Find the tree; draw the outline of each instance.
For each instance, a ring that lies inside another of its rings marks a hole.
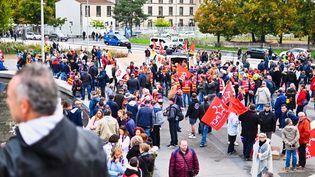
[[[129,26],[131,30],[131,36],[132,34],[132,28],[134,24],[136,25],[140,25],[140,23],[147,19],[148,15],[144,14],[143,10],[142,9],[143,6],[146,2],[146,0],[119,0],[115,6],[114,9],[113,14],[114,12],[114,19],[118,21],[118,22],[122,22],[126,27]]]
[[[92,19],[91,24],[94,28],[104,28],[105,26],[103,21],[99,20],[93,20]]]
[[[308,44],[309,46],[311,41],[315,42],[315,22],[314,24],[315,18],[315,2],[311,0],[305,0],[303,1],[299,1],[298,12],[297,19],[297,23],[295,23],[293,31],[294,35],[298,37],[308,36]]]
[[[220,35],[229,36],[227,37],[232,36],[238,33],[238,29],[237,28],[235,14],[236,14],[238,9],[236,7],[237,0],[206,0],[197,10],[195,17],[195,20],[201,32],[206,33],[212,33],[216,35],[217,37],[217,42],[219,46],[220,40]]]
[[[6,31],[11,28],[12,23],[13,25],[12,18],[12,12],[10,2],[6,0],[0,0],[0,29],[2,32]]]
[[[154,25],[157,27],[170,27],[171,25],[170,21],[166,20],[162,18],[157,18],[157,19],[153,21]]]

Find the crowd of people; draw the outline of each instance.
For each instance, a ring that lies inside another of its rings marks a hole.
[[[117,61],[108,50],[94,47],[91,51],[84,50],[78,51],[72,50],[66,51],[59,51],[57,46],[47,47],[44,61],[51,69],[54,77],[66,81],[71,85],[74,98],[85,100],[87,95],[89,102],[89,118],[88,123],[84,125],[81,112],[81,101],[69,102],[63,101],[64,114],[74,123],[98,135],[103,140],[103,148],[108,158],[108,169],[110,176],[130,176],[134,175],[147,177],[152,176],[154,169],[154,162],[157,155],[157,150],[162,146],[160,142],[160,129],[167,119],[170,135],[170,142],[167,146],[172,149],[180,145],[171,155],[169,166],[169,175],[181,174],[182,177],[197,175],[199,171],[198,159],[195,151],[187,146],[187,141],[183,140],[178,145],[178,132],[181,132],[181,122],[185,117],[189,119],[190,128],[189,139],[196,139],[198,131],[201,135],[200,148],[207,147],[207,135],[213,129],[201,120],[215,96],[221,97],[226,84],[230,82],[234,89],[234,96],[248,107],[248,111],[239,116],[233,113],[229,115],[227,123],[228,142],[227,153],[231,155],[236,153],[235,146],[240,125],[244,159],[253,161],[252,172],[253,176],[271,175],[272,169],[271,142],[272,134],[281,130],[283,141],[283,148],[282,153],[286,158],[285,170],[289,172],[291,156],[293,160],[291,170],[304,169],[306,162],[305,149],[310,137],[310,120],[306,113],[306,107],[310,102],[315,90],[315,79],[311,65],[312,61],[309,55],[302,59],[295,59],[290,56],[282,58],[277,61],[270,61],[271,56],[267,55],[256,68],[251,67],[247,60],[238,60],[234,63],[229,61],[223,63],[220,51],[209,54],[205,51],[198,51],[195,56],[197,62],[193,64],[186,60],[179,63],[167,61],[160,63],[150,57],[150,53],[146,50],[145,54],[146,60],[140,67],[131,62],[126,69],[123,76],[119,76]],[[17,57],[25,62],[17,64],[19,70],[28,63],[36,61],[31,53],[18,51]],[[191,73],[191,77],[181,75],[176,71],[179,65]],[[307,88],[308,84],[313,92],[309,92]],[[297,163],[297,151],[299,160]],[[107,66],[111,66],[109,71]]]

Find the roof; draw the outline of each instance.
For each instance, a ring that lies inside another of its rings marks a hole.
[[[114,4],[114,3],[107,0],[77,0],[76,1],[82,4],[87,4],[87,1],[90,3],[88,4],[93,4],[96,5],[94,4],[99,5],[110,4]]]

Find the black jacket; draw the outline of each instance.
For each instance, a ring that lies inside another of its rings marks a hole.
[[[16,132],[16,136],[12,137],[5,146],[6,147],[0,149],[0,176],[5,177],[43,177],[41,176],[50,177],[69,177],[73,176],[78,177],[93,177],[97,176],[102,177],[107,177],[107,167],[106,156],[102,148],[101,141],[96,135],[77,127],[71,123],[68,119],[64,118],[56,126],[48,135],[39,141],[32,145],[27,145],[24,141],[17,127]]]
[[[185,117],[193,118],[195,119],[199,118],[199,111],[200,103],[197,99],[193,99],[190,104],[189,103],[188,109],[186,113],[186,116]]]
[[[241,136],[251,139],[255,139],[258,129],[259,118],[255,111],[252,111],[248,110],[247,112],[239,116],[239,121],[241,121],[242,130],[241,132]]]
[[[138,158],[139,162],[139,166],[142,171],[143,175],[144,176],[148,176],[148,177],[150,176],[150,172],[153,173],[154,169],[154,162],[155,160],[152,154],[146,153],[141,154]]]
[[[139,145],[134,145],[128,152],[127,156],[126,157],[129,162],[131,158],[134,157],[138,157],[140,154],[140,150],[138,149],[140,149]]]
[[[275,115],[271,110],[267,115],[265,111],[263,111],[259,113],[259,120],[260,128],[261,132],[275,132],[276,126],[276,119]]]

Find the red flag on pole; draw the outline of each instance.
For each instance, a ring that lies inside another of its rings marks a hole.
[[[152,49],[155,50],[156,48],[156,42],[154,40],[153,43]]]
[[[195,51],[195,42],[193,41],[190,47],[190,53],[194,53]]]
[[[306,158],[308,158],[308,159],[315,156],[315,128],[311,130],[310,135],[310,139],[308,145],[307,143],[306,152]]]
[[[184,80],[185,80],[186,75],[189,79],[192,75],[192,73],[191,73],[185,68],[179,64],[177,66],[177,73],[179,77],[179,79]]]
[[[229,107],[229,111],[232,112],[236,113],[238,116],[244,113],[249,109],[243,105],[237,98],[233,97],[231,97],[230,100]]]
[[[229,102],[231,97],[233,97],[233,90],[231,82],[228,82],[228,84],[226,86],[222,96],[222,102],[226,104]]]
[[[163,54],[164,47],[163,46],[161,42],[160,41],[159,51],[160,49],[160,54]]]
[[[219,130],[225,123],[230,113],[227,106],[217,97],[215,97],[205,114],[202,118],[202,122],[210,126],[216,130]]]

